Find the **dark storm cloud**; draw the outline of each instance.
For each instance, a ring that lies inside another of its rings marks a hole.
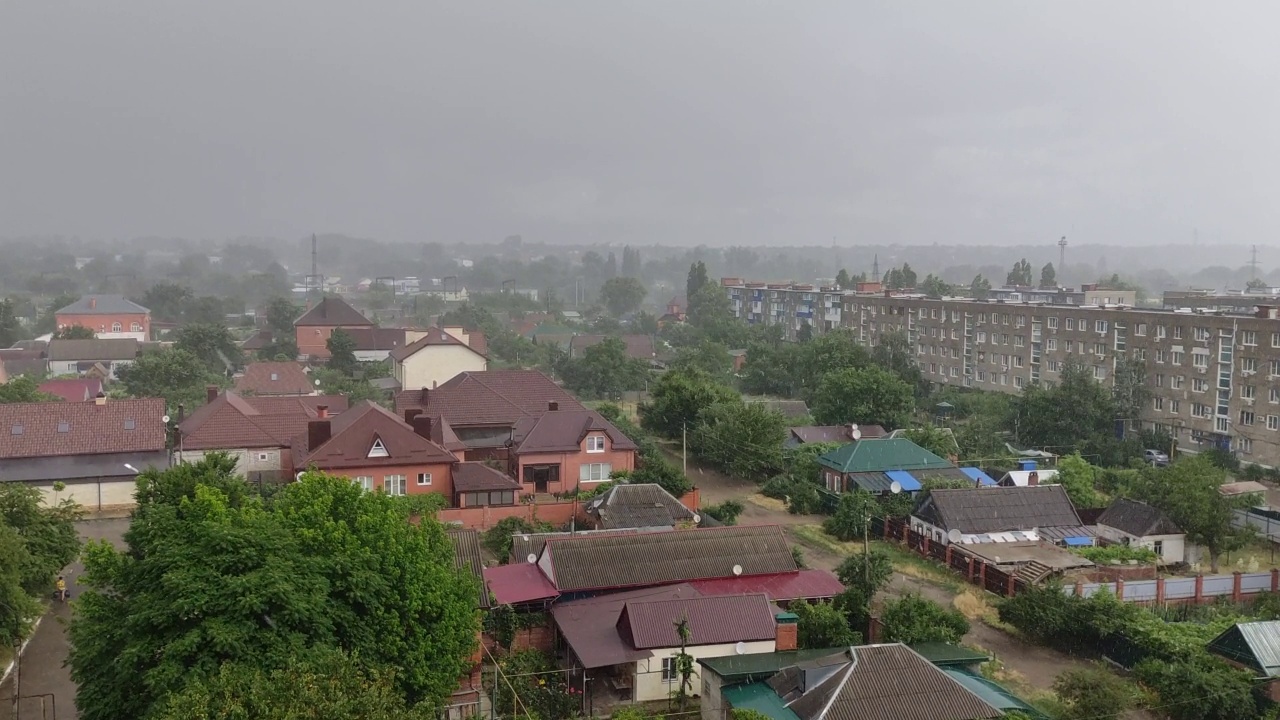
[[[1071,235],[1083,242],[1144,243],[1188,239],[1194,226],[1209,240],[1267,243],[1278,222],[1277,49],[1270,32],[1280,11],[1268,3],[805,2],[374,2],[29,2],[0,5],[0,234],[64,233],[90,237],[271,235],[291,238],[316,230],[400,240],[487,241],[515,232],[538,240],[697,243],[954,242],[1015,243]]]

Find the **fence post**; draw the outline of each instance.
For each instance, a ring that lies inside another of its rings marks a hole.
[[[1013,597],[1015,594],[1015,586],[1016,578],[1014,574],[1010,573],[1007,577],[1006,597]]]
[[[1115,594],[1117,598],[1122,601],[1124,600],[1124,581],[1123,577],[1117,577],[1115,585]]]
[[[979,586],[985,589],[986,585],[985,582],[986,570],[987,564],[985,560],[980,560],[979,577]]]
[[[891,529],[890,522],[888,518],[883,521],[882,532],[883,539],[887,541],[891,539]],[[903,523],[908,525],[910,523]]]
[[[952,552],[953,548],[952,544],[948,543],[945,547],[945,563],[949,569],[951,568],[952,562]]]
[[[1195,581],[1194,600],[1196,604],[1200,604],[1203,600],[1203,592],[1204,578],[1202,574],[1197,574]]]
[[[905,545],[909,545],[910,522],[904,522],[902,526],[902,543]]]
[[[1074,589],[1074,593],[1076,597],[1084,597],[1084,583],[1083,578],[1078,577],[1075,582]]]
[[[1280,592],[1280,569],[1273,569],[1271,571],[1271,592]]]
[[[1156,604],[1161,605],[1165,602],[1165,579],[1159,576],[1156,580]]]
[[[1238,603],[1241,599],[1242,593],[1242,573],[1239,571],[1234,571],[1233,575],[1232,600]]]
[[[930,547],[930,539],[927,534],[923,536],[922,549],[922,555],[928,558]]]
[[[974,573],[973,569],[974,565],[974,559],[971,555],[967,559],[967,569],[966,576],[968,581],[972,584],[974,579]]]

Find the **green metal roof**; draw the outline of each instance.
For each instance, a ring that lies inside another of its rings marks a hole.
[[[808,661],[826,657],[847,651],[847,646],[833,648],[805,649],[798,650],[704,658],[696,660],[699,664],[711,670],[721,677],[724,684],[744,683],[768,678],[785,668]]]
[[[1208,644],[1208,650],[1225,658],[1255,670],[1265,677],[1280,677],[1280,621],[1256,621],[1236,624],[1226,630]]]
[[[956,467],[951,463],[905,438],[882,438],[860,440],[843,446],[819,457],[819,463],[843,473],[862,472],[881,472],[895,470],[940,470]]]
[[[768,684],[763,682],[756,682],[724,688],[722,694],[725,702],[734,709],[748,709],[755,710],[774,720],[801,720],[786,704]]]
[[[1038,720],[1050,720],[1047,716],[1011,693],[1000,685],[981,676],[957,668],[941,667],[940,669],[986,703],[1004,712],[1019,710]]]
[[[935,665],[942,667],[979,664],[991,660],[989,655],[963,646],[940,642],[930,642],[910,645],[911,649]]]

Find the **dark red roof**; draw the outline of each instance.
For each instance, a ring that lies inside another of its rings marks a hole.
[[[397,361],[403,361],[425,347],[432,346],[457,346],[465,348],[483,357],[483,353],[476,350],[452,335],[437,327],[428,329],[424,335],[409,345],[396,349],[390,353],[391,358]]]
[[[224,392],[211,402],[199,408],[179,425],[183,450],[199,450],[280,447],[290,447],[295,438],[306,431],[308,420],[318,417],[317,408],[324,404],[333,415],[346,410],[348,402],[345,396],[305,396],[287,397],[257,396],[243,397],[233,392]]]
[[[94,399],[103,389],[102,380],[97,378],[76,378],[74,379],[58,379],[45,381],[38,386],[39,391],[50,395],[54,395],[68,402],[82,402]]]
[[[260,330],[249,337],[240,344],[241,349],[256,351],[261,349],[271,343],[272,339],[272,333],[268,330]],[[159,324],[153,321],[152,326],[154,327]]]
[[[489,466],[482,462],[460,462],[453,468],[453,485],[455,493],[470,492],[480,492],[510,490],[521,490],[521,484],[500,471]]]
[[[385,350],[390,351],[406,346],[406,330],[402,328],[356,327],[343,330],[355,341],[355,350],[360,351],[378,351]]]
[[[560,410],[543,412],[540,416],[522,418],[516,422],[513,438],[519,453],[558,452],[578,452],[586,435],[595,432],[604,433],[609,439],[613,450],[636,450],[636,444],[599,414],[591,410]]]
[[[679,647],[682,643],[675,623],[683,619],[687,621],[690,645],[706,645],[771,640],[777,637],[773,607],[764,594],[749,594],[655,600],[639,600],[626,602],[618,621],[618,630],[634,649],[649,649]]]
[[[652,656],[651,651],[637,650],[618,633],[618,620],[622,610],[628,602],[697,597],[697,592],[686,583],[661,587],[647,587],[643,589],[614,593],[554,604],[551,613],[558,630],[583,667],[590,669],[621,664]]]
[[[370,327],[375,325],[343,299],[335,297],[326,297],[307,311],[294,322],[295,327],[305,326],[328,327]]]
[[[534,370],[489,370],[464,372],[433,389],[418,389],[402,391],[396,395],[395,406],[398,413],[411,409],[420,409],[433,416],[442,416],[455,428],[475,426],[512,426],[520,417],[536,417],[546,412],[550,402],[557,402],[560,410],[581,410],[585,409],[575,398],[542,373]]]
[[[487,356],[487,337],[483,332],[476,330],[467,330],[468,341],[468,345],[479,354]]]
[[[331,420],[331,437],[316,448],[308,448],[308,433],[300,434],[294,445],[294,464],[300,468],[314,465],[318,469],[354,468],[385,465],[412,465],[457,462],[456,458],[443,447],[416,433],[412,427],[386,409],[366,399]],[[377,442],[387,451],[385,456],[369,457]]]
[[[626,354],[631,358],[643,360],[652,360],[656,355],[654,342],[652,336],[635,334],[618,336],[583,334],[573,336],[570,344],[571,357],[580,357],[586,349],[611,338],[616,338],[622,341],[626,349]]]
[[[798,572],[769,575],[693,580],[689,583],[703,595],[735,595],[753,593],[764,593],[771,601],[783,603],[799,599],[810,600],[831,598],[841,593],[845,588],[835,576],[828,571],[817,569],[805,569]]]
[[[497,604],[514,604],[554,598],[559,594],[555,587],[549,582],[536,565],[524,562],[484,568],[483,573],[485,581]]]
[[[13,403],[0,405],[0,458],[7,459],[160,451],[166,447],[165,400],[157,398],[139,399],[108,399],[100,406],[96,401],[74,402]]]
[[[10,378],[20,375],[43,375],[48,368],[44,350],[38,349],[23,349],[11,348],[0,350],[0,370],[4,370],[0,376],[6,375]]]
[[[235,391],[243,395],[312,395],[315,391],[314,382],[301,364],[296,362],[254,362],[247,365],[242,376],[235,381]]]

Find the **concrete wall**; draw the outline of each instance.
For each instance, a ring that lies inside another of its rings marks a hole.
[[[428,345],[420,349],[402,362],[397,362],[394,369],[394,377],[400,382],[403,389],[431,388],[448,381],[460,373],[471,371],[483,371],[487,369],[487,359],[466,347],[454,345]]]
[[[650,657],[636,662],[636,676],[634,680],[635,701],[639,702],[669,699],[679,687],[679,677],[670,682],[662,681],[662,659],[676,656],[680,652],[678,647],[650,651]],[[686,648],[686,652],[695,659],[694,671],[691,677],[690,694],[700,695],[702,686],[700,667],[695,661],[700,658],[719,657],[737,654],[735,644],[717,644],[715,645],[695,646]],[[745,642],[745,654],[771,653],[775,651],[775,639],[764,641]]]
[[[1097,536],[1116,543],[1153,550],[1156,541],[1162,542],[1161,562],[1171,564],[1191,561],[1187,559],[1185,534],[1167,535],[1159,535],[1140,537],[1131,535],[1118,529],[1099,524],[1097,528]]]
[[[42,494],[45,505],[52,505],[58,501],[70,499],[79,504],[86,510],[94,511],[112,508],[124,508],[136,505],[136,482],[133,477],[119,478],[64,481],[65,487],[61,492],[54,491],[53,482],[32,483]]]
[[[280,448],[239,448],[223,450],[188,450],[175,453],[175,461],[180,462],[195,463],[204,458],[206,454],[217,452],[225,453],[235,458],[237,462],[236,471],[242,474],[252,472],[291,472],[291,468],[285,463],[283,457],[284,451]]]

